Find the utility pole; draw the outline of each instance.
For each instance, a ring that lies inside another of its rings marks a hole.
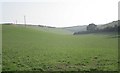
[[[15,24],[17,24],[17,19],[16,22]]]
[[[24,16],[24,23],[26,27],[26,16]]]

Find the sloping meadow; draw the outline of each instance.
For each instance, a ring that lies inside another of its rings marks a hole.
[[[102,34],[93,34],[73,35],[65,35],[48,32],[40,31],[40,30],[23,27],[18,26],[14,25],[3,25],[2,28],[2,41],[2,54],[3,52],[2,59],[2,70],[5,71],[117,71],[118,69],[118,38],[113,38],[114,35]]]

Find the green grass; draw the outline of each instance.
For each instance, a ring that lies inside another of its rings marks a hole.
[[[3,25],[2,29],[2,35],[3,39],[2,43],[3,63],[3,71],[27,71],[39,70],[42,71],[90,71],[88,70],[116,71],[118,68],[118,38],[113,38],[111,37],[115,35],[101,34],[92,34],[76,35],[78,36],[72,35],[67,35],[52,33],[48,31],[48,32],[41,31],[37,29],[33,29],[29,28],[21,27],[13,25]]]
[[[65,35],[69,35],[73,34],[73,32],[60,28],[52,28],[44,27],[32,26],[27,26],[27,28],[30,28],[39,30],[44,32],[48,32],[49,31],[51,33],[60,34]]]

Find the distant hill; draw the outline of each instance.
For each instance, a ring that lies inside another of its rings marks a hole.
[[[87,25],[82,25],[84,26],[77,26],[67,27],[61,28],[72,32],[85,31],[86,31],[86,29]]]
[[[110,32],[117,33],[120,29],[120,27],[119,20],[117,21],[115,21],[101,25],[96,25],[96,27],[91,26],[87,26],[88,29],[88,27],[93,29],[85,31],[80,31],[74,32],[74,35],[79,34],[83,34],[96,33],[104,33],[102,32],[106,33]],[[96,30],[91,30],[94,29]],[[90,25],[90,24],[89,23],[89,25]],[[95,25],[95,24],[94,23],[94,25]]]
[[[115,27],[113,26],[118,25],[118,21],[120,21],[119,20],[115,21],[108,23],[100,25],[97,25],[97,28],[102,29],[106,28],[107,27]]]
[[[87,25],[82,25],[84,26],[74,26],[61,28],[67,30],[74,33],[75,32],[80,32],[87,31]],[[110,22],[105,24],[101,24],[97,25],[98,30],[99,29],[103,29],[107,27],[115,27],[113,26],[118,25],[118,21],[112,21],[114,22]]]
[[[31,25],[27,26],[27,28],[31,28],[36,29],[41,31],[54,33],[59,34],[65,34],[70,35],[68,34],[73,34],[73,33],[67,30],[59,28],[48,26],[42,26],[38,25],[40,26],[36,25]]]
[[[38,25],[28,24],[24,25],[26,24],[17,24],[7,23],[2,24],[5,25],[11,25],[20,27],[24,27],[37,30],[40,31],[53,33],[58,34],[69,35],[73,34],[73,32],[60,28],[58,28],[50,26]]]
[[[80,25],[82,26],[78,25],[78,26],[64,27],[60,28],[48,26],[40,25],[34,25],[30,24],[32,25],[28,24],[26,25],[29,26],[31,29],[31,27],[36,29],[40,29],[39,30],[47,32],[48,31],[54,33],[67,34],[72,34],[78,32],[86,32],[87,30],[87,26],[90,24],[86,25]],[[115,21],[113,21],[105,24],[101,24],[97,25],[97,28],[100,29],[104,29],[108,27],[115,27],[113,26],[118,25],[118,22],[119,20]],[[26,26],[22,24],[23,25],[20,24],[16,24],[21,26],[23,26],[21,25]],[[6,23],[4,24],[8,24],[8,25],[13,23]]]

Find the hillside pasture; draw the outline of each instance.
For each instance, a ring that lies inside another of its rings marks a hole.
[[[22,27],[13,25],[2,25],[2,70],[5,71],[91,71],[95,70],[104,71],[117,71],[118,67],[118,38],[111,38],[116,35],[102,34],[92,34],[74,35],[66,35],[54,33],[48,32],[50,31],[45,32],[40,30],[38,32],[38,29]]]

